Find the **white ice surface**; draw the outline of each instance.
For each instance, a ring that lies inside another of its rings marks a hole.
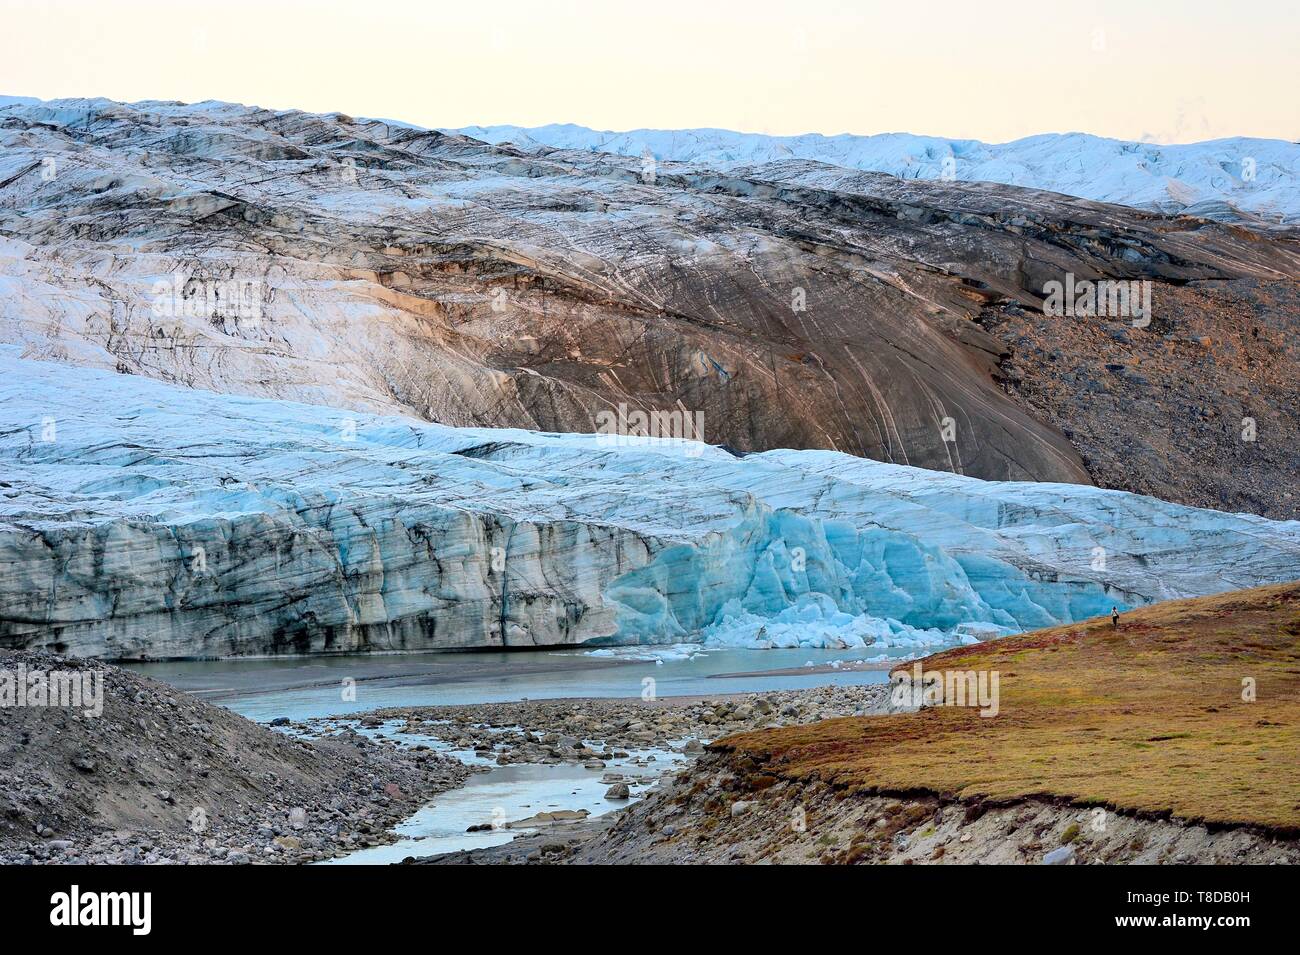
[[[1185,212],[1215,218],[1233,218],[1235,209],[1270,221],[1293,222],[1300,218],[1300,144],[1279,140],[1239,137],[1172,146],[1119,140],[1078,133],[1037,135],[1002,144],[909,134],[771,136],[714,129],[599,131],[566,123],[530,128],[514,126],[470,126],[453,131],[492,143],[510,143],[526,149],[545,147],[642,156],[725,169],[791,159],[807,159],[847,168],[886,173],[907,179],[953,178],[960,181],[987,181],[1044,190],[1169,213]]]

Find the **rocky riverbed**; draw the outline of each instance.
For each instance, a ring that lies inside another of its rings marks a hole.
[[[841,716],[878,713],[888,702],[884,684],[866,686],[829,687],[705,698],[544,700],[452,706],[384,709],[358,717],[324,718],[300,722],[283,721],[282,730],[314,739],[328,739],[337,734],[363,734],[390,748],[452,752],[466,760],[477,773],[518,765],[545,766],[569,765],[589,775],[586,793],[597,780],[605,800],[583,804],[576,787],[568,802],[547,801],[522,782],[515,803],[534,807],[510,816],[502,806],[471,822],[468,833],[504,828],[521,832],[510,844],[529,854],[536,839],[569,839],[575,831],[594,832],[606,825],[613,812],[649,795],[702,752],[710,740],[744,730],[791,725]],[[365,859],[399,861],[404,857],[390,853],[365,853]],[[425,850],[419,861],[434,855],[418,835],[410,848]],[[457,812],[440,799],[442,815],[437,818],[454,818]],[[427,830],[407,825],[407,836]]]
[[[361,717],[332,717],[286,724],[287,729],[315,738],[341,731],[381,730],[390,741],[406,736],[432,737],[457,750],[472,750],[498,764],[580,762],[594,764],[604,759],[623,758],[628,750],[658,749],[694,755],[703,752],[705,742],[745,730],[801,724],[839,716],[862,715],[883,711],[888,699],[886,683],[857,686],[827,686],[804,690],[787,690],[718,697],[676,697],[660,699],[565,699],[381,709]]]

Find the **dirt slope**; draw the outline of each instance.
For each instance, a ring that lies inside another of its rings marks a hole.
[[[326,857],[382,836],[386,827],[467,775],[461,764],[425,753],[399,754],[377,747],[356,736],[304,743],[126,670],[97,663],[93,668],[104,674],[102,716],[85,716],[82,707],[0,707],[0,861],[300,861]],[[86,670],[84,663],[42,653],[0,651],[0,678],[6,673]],[[305,810],[298,826],[289,817],[296,807]]]
[[[1300,385],[1300,282],[1240,280],[1157,286],[1154,292],[1152,324],[1140,329],[1109,321],[1055,319],[1012,305],[986,309],[979,323],[1003,342],[1007,355],[997,373],[1006,392],[1034,415],[1058,427],[1081,454],[1084,465],[1097,485],[1145,494],[1184,504],[1283,519],[1300,519]]]

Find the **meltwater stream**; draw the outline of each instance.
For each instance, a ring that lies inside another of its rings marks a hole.
[[[628,805],[643,797],[663,772],[681,764],[686,757],[668,750],[631,751],[626,759],[608,760],[605,769],[586,769],[582,764],[516,764],[497,766],[470,753],[454,752],[466,762],[490,765],[489,771],[470,777],[463,786],[440,794],[395,829],[400,838],[393,844],[365,848],[320,864],[337,865],[393,864],[404,859],[499,845],[534,827],[508,827],[509,823],[525,820],[540,813],[586,810],[592,818]],[[603,780],[610,773],[619,774],[631,790],[631,800],[612,801],[603,798],[611,783]],[[493,827],[470,832],[470,827]]]

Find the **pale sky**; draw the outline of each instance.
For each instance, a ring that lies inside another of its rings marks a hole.
[[[391,118],[431,127],[569,122],[601,129],[715,127],[776,134],[909,132],[1001,142],[1040,132],[1080,131],[1126,139],[1183,142],[1237,135],[1300,140],[1300,3],[1295,0],[982,0],[796,0],[789,2],[714,0],[416,0],[213,0],[0,0],[0,94],[43,97],[104,96],[115,99],[227,100],[262,106]]]

